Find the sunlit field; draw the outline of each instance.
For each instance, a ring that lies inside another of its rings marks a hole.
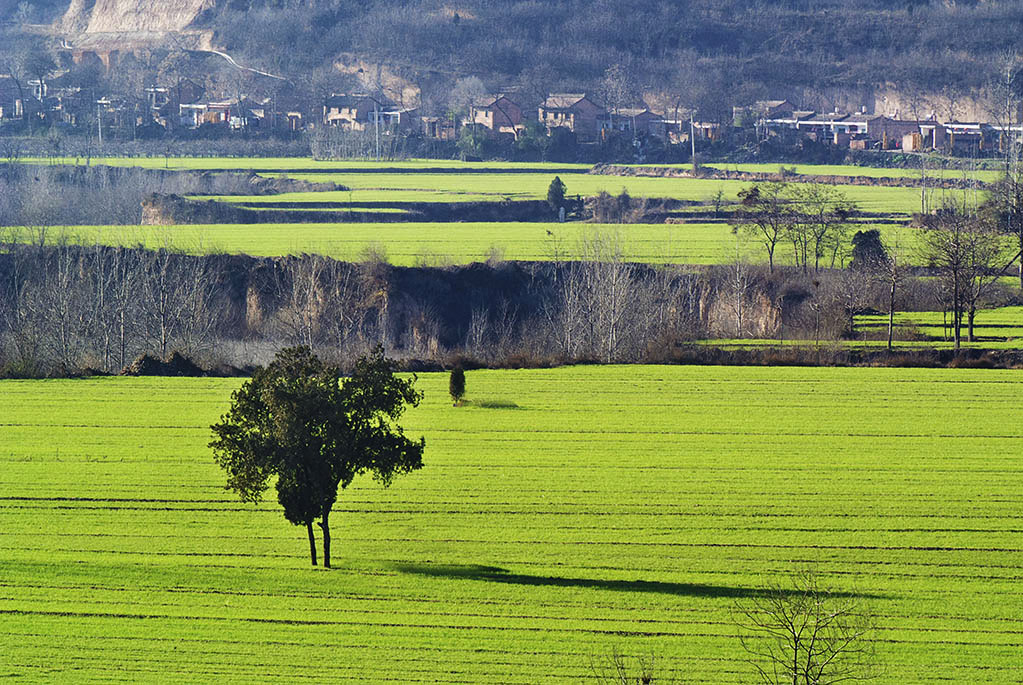
[[[829,587],[853,595],[878,626],[874,639],[885,683],[1018,682],[1023,624],[1023,541],[1018,504],[1023,485],[1023,425],[1017,420],[1023,377],[1019,371],[635,366],[468,372],[466,407],[451,407],[445,374],[425,374],[418,381],[426,400],[405,421],[409,435],[426,435],[425,468],[384,489],[365,479],[343,493],[334,511],[335,570],[310,569],[304,530],[288,525],[273,500],[257,506],[240,503],[229,491],[205,444],[238,379],[118,379],[0,382],[4,411],[0,436],[0,673],[23,681],[338,681],[487,683],[588,682],[612,652],[655,657],[659,675],[696,683],[750,683],[756,678],[735,636],[734,607],[769,584],[787,585],[790,572],[812,567]]]

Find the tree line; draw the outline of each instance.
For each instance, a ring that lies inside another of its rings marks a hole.
[[[535,366],[582,360],[602,362],[668,361],[699,339],[752,337],[825,341],[853,337],[854,315],[864,311],[943,310],[953,316],[950,336],[957,341],[972,336],[970,323],[980,308],[1018,298],[997,279],[1005,265],[982,263],[981,256],[996,254],[1008,261],[1012,251],[991,252],[969,233],[972,223],[954,214],[937,214],[921,233],[949,246],[929,267],[907,268],[907,254],[862,232],[849,269],[754,265],[742,259],[714,267],[655,266],[627,261],[619,233],[595,231],[570,251],[552,249],[549,262],[499,262],[458,267],[393,267],[377,257],[353,264],[313,255],[265,259],[225,255],[192,256],[175,251],[36,242],[8,234],[0,246],[0,367],[5,375],[34,376],[121,371],[142,354],[167,359],[175,350],[211,369],[245,368],[264,361],[268,352],[288,345],[304,345],[343,365],[379,344],[395,356],[446,363],[461,354],[479,364]]]

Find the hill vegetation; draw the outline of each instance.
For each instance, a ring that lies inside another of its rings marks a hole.
[[[984,2],[909,0],[893,3],[876,0],[779,0],[772,2],[744,0],[638,0],[629,4],[602,0],[561,0],[557,2],[470,0],[454,3],[431,0],[355,2],[351,0],[220,0],[214,3],[191,3],[189,29],[212,31],[214,44],[244,62],[297,82],[321,81],[338,66],[349,73],[382,64],[392,76],[419,85],[426,110],[442,111],[453,81],[470,74],[481,77],[489,89],[517,88],[526,102],[554,89],[599,91],[608,65],[620,64],[628,78],[628,96],[660,96],[698,107],[704,118],[728,119],[731,106],[766,97],[786,97],[819,108],[844,93],[891,89],[905,99],[921,92],[955,102],[977,97],[999,76],[1023,15],[1020,3],[995,0]],[[69,30],[67,0],[0,7],[0,25],[52,22],[61,30]],[[106,2],[84,9],[76,25],[118,27],[117,17],[97,16],[101,12],[114,13],[116,3]],[[137,31],[138,26],[163,25],[143,3],[131,22],[121,17],[122,31]],[[175,26],[189,20],[175,15]]]
[[[879,0],[823,1],[689,0],[671,3],[654,0],[620,3],[603,0],[562,0],[558,2],[469,0],[455,4],[433,0],[358,2],[331,0],[283,3],[279,0],[241,0],[223,4],[199,20],[218,31],[219,41],[251,61],[297,76],[343,53],[394,66],[414,78],[435,73],[449,78],[472,73],[480,76],[493,88],[514,84],[533,94],[569,87],[597,90],[608,64],[625,64],[634,91],[677,92],[711,114],[725,116],[731,104],[768,96],[809,99],[808,93],[831,89],[856,89],[892,85],[905,91],[919,90],[956,96],[982,89],[995,75],[1006,47],[1015,43],[1015,28],[1023,18],[1023,6],[1014,2],[932,2],[916,0],[894,3]],[[303,50],[281,49],[302,44]]]

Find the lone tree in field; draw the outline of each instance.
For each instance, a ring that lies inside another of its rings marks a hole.
[[[217,462],[228,474],[227,489],[236,491],[244,502],[258,503],[275,476],[278,499],[289,522],[307,527],[312,565],[318,564],[313,522],[322,527],[324,567],[331,567],[329,517],[340,490],[346,488],[357,475],[367,472],[387,487],[394,476],[421,468],[425,440],[408,440],[397,422],[407,406],[416,406],[423,396],[414,389],[415,376],[407,381],[394,376],[395,366],[378,347],[370,356],[359,359],[351,376],[345,379],[305,347],[283,349],[269,366],[257,370],[232,396],[231,408],[212,429],[215,438],[210,444]]]
[[[561,180],[559,176],[555,176],[548,188],[547,197],[547,201],[549,205],[554,212],[558,212],[565,204],[565,200],[566,186]]]
[[[449,385],[449,393],[456,407],[460,403],[465,394],[465,375],[462,368],[460,366],[453,368],[450,374]]]

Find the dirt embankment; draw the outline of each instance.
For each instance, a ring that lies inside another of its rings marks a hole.
[[[164,0],[72,0],[60,23],[60,27],[66,31],[93,33],[147,33],[180,31],[190,26],[202,12],[215,6],[214,0],[175,0],[171,3]]]
[[[692,178],[720,180],[735,180],[755,183],[759,182],[780,181],[804,183],[821,183],[835,185],[845,185],[891,187],[963,189],[982,188],[989,186],[984,182],[961,178],[876,177],[866,176],[822,175],[787,173],[750,172],[702,167],[695,176],[689,168],[649,166],[642,167],[600,164],[593,167],[589,173],[599,175],[646,177]]]

